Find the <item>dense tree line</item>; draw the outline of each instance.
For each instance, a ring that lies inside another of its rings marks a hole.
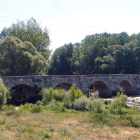
[[[140,73],[140,34],[134,34],[130,36],[125,32],[117,34],[104,33],[100,34],[89,35],[84,38],[80,43],[71,44],[66,44],[55,50],[50,59],[49,59],[51,52],[48,47],[50,45],[50,41],[49,34],[47,29],[42,29],[39,23],[37,23],[35,19],[31,18],[25,24],[23,21],[19,21],[15,24],[13,24],[8,28],[5,27],[0,34],[0,75],[34,75],[41,74],[62,75],[87,74],[131,74]]]
[[[127,33],[123,32],[119,34],[109,34],[105,32],[105,33],[100,34],[96,34],[88,36],[79,43],[71,44],[72,43],[63,46],[55,50],[55,51],[52,56],[50,61],[50,65],[49,74],[69,74],[67,75],[76,74],[131,74],[140,73],[140,34],[135,35],[135,34],[129,36]]]

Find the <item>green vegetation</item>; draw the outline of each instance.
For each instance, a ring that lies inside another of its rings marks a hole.
[[[46,28],[43,31],[42,29],[35,19],[31,18],[32,19],[28,20],[26,24],[22,21],[21,22],[17,22],[17,24],[13,24],[10,28],[4,28],[1,33],[2,39],[1,41],[0,39],[0,75],[5,76],[10,76],[29,75],[46,75],[48,66],[49,66],[48,62],[48,58],[49,58],[51,52],[48,47],[50,43],[50,38],[49,40],[48,32]]]
[[[95,91],[95,94],[88,98],[84,95],[80,89],[76,90],[74,84],[69,91],[42,88],[39,84],[35,85],[34,88],[35,92],[40,95],[36,104],[28,103],[24,105],[20,105],[19,109],[18,109],[11,105],[9,106],[5,105],[8,97],[10,98],[9,90],[4,85],[0,77],[0,139],[6,140],[13,139],[27,140],[56,139],[113,139],[136,139],[140,138],[140,112],[137,111],[138,107],[136,103],[134,103],[132,108],[126,108],[126,96],[119,92],[112,102],[110,101],[99,98],[99,93]],[[103,74],[116,74],[123,73],[127,74],[140,73],[140,34],[130,36],[126,33],[123,32],[119,34],[110,34],[106,33],[87,36],[81,43],[67,44],[55,50],[50,60],[49,61],[50,51],[48,48],[50,41],[47,29],[42,30],[40,26],[32,17],[26,24],[22,21],[15,24],[8,28],[4,28],[0,34],[2,37],[0,41],[0,75],[5,76],[34,75],[59,74]],[[15,96],[13,91],[14,98],[25,98],[25,93],[19,94],[20,97]],[[21,88],[17,86],[16,89]]]
[[[9,36],[5,38],[4,38],[1,43],[0,46],[0,66],[1,66],[0,70],[0,74],[8,76],[13,75],[17,76],[17,75],[42,74],[46,74],[46,69],[48,66],[48,64],[42,55],[38,52],[37,52],[35,48],[31,43],[27,42],[23,42],[19,39],[15,37]],[[13,69],[10,69],[11,68]]]
[[[2,98],[3,102],[0,112],[0,138],[5,140],[12,139],[25,139],[29,140],[36,139],[40,140],[45,139],[104,139],[108,140],[113,138],[118,139],[138,139],[140,136],[140,112],[137,111],[138,107],[135,103],[132,108],[126,108],[126,96],[119,92],[112,102],[105,101],[99,97],[98,92],[92,96],[88,98],[78,89],[77,91],[74,84],[69,91],[58,90],[51,88],[47,89],[43,88],[40,92],[41,97],[42,95],[42,100],[37,102],[36,104],[28,103],[19,106],[18,110],[12,105],[4,105],[6,102],[8,90],[4,87],[2,80],[0,86],[4,88],[1,91],[2,95],[6,95]],[[105,102],[109,102],[107,106]]]
[[[49,34],[47,29],[42,29],[39,23],[33,18],[27,20],[26,25],[23,21],[19,21],[15,24],[13,24],[8,28],[5,27],[0,34],[1,39],[0,42],[0,64],[1,68],[0,71],[0,75],[10,75],[8,76],[17,75],[38,75],[42,74],[59,75],[92,74],[131,74],[140,73],[140,65],[139,67],[140,61],[140,33],[131,35],[130,36],[125,32],[120,33],[118,34],[114,33],[112,34],[108,33],[104,33],[91,35],[86,36],[80,43],[71,44],[66,44],[56,49],[50,58],[51,51],[48,47],[51,41],[50,42]],[[6,52],[6,56],[4,55]],[[11,54],[11,56],[8,55]]]
[[[50,65],[49,74],[61,75],[82,74],[131,74],[140,73],[140,69],[139,65],[140,61],[140,47],[139,49],[140,43],[140,33],[138,34],[134,34],[130,36],[126,33],[124,32],[117,34],[110,34],[105,32],[105,33],[86,36],[81,42],[82,43],[69,44],[65,44],[65,45],[61,47],[56,49],[53,54],[50,61]]]
[[[0,77],[0,111],[2,109],[3,105],[5,105],[7,101],[7,98],[10,98],[10,93],[8,89],[7,89],[3,83],[2,79]]]

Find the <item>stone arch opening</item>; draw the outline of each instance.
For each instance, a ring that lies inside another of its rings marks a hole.
[[[63,89],[67,91],[71,88],[72,84],[68,83],[61,83],[57,85],[53,88],[56,89]]]
[[[122,92],[126,94],[127,95],[131,95],[132,93],[132,87],[130,83],[126,80],[124,80],[119,83],[119,88],[120,92]]]
[[[99,96],[102,97],[110,97],[110,93],[108,88],[106,84],[104,82],[100,81],[96,81],[92,83],[89,87],[89,94],[91,95],[95,93],[97,90],[99,92]]]
[[[34,103],[35,101],[36,92],[35,92],[34,88],[28,85],[22,84],[18,85],[17,85],[13,87],[10,89],[11,99],[8,100],[7,104],[12,104],[16,105],[25,104],[26,102],[30,102]]]

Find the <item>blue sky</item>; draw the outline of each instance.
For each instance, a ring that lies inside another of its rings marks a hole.
[[[123,31],[131,35],[131,34],[136,33],[136,34],[140,32],[140,7],[139,9],[140,1],[138,0],[11,0],[0,0],[0,31],[5,27],[9,27],[12,23],[16,23],[17,19],[25,21],[25,22],[32,17],[33,17],[40,23],[43,28],[46,26],[50,33],[49,33],[51,40],[51,44],[49,48],[53,50],[65,44],[72,43],[81,42],[81,40],[85,38],[86,35],[91,35],[91,34],[107,32],[110,33],[119,33]]]

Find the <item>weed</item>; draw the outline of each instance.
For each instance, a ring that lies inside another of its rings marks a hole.
[[[11,126],[9,125],[5,125],[5,128],[10,131],[11,130]]]
[[[51,138],[52,136],[53,135],[48,132],[44,132],[43,137],[44,138]]]
[[[0,125],[6,124],[5,123],[6,119],[4,118],[0,118]]]
[[[14,117],[19,117],[20,115],[20,111],[14,110],[8,110],[6,113],[7,117],[8,116],[14,115]]]
[[[55,131],[54,125],[49,125],[49,131],[54,132],[54,129]]]
[[[34,129],[32,128],[25,128],[27,127],[21,128],[21,127],[16,130],[21,133],[26,133],[30,134],[34,133]]]
[[[34,113],[40,113],[42,111],[42,107],[40,106],[34,106],[33,108],[32,106],[31,112]]]
[[[5,110],[15,110],[15,106],[11,105],[4,105],[2,109]]]
[[[111,128],[111,133],[119,134],[119,132],[117,128]]]
[[[59,133],[60,131],[61,135],[68,137],[72,136],[71,135],[71,132],[68,130],[66,126],[63,126],[60,130],[59,128]]]

